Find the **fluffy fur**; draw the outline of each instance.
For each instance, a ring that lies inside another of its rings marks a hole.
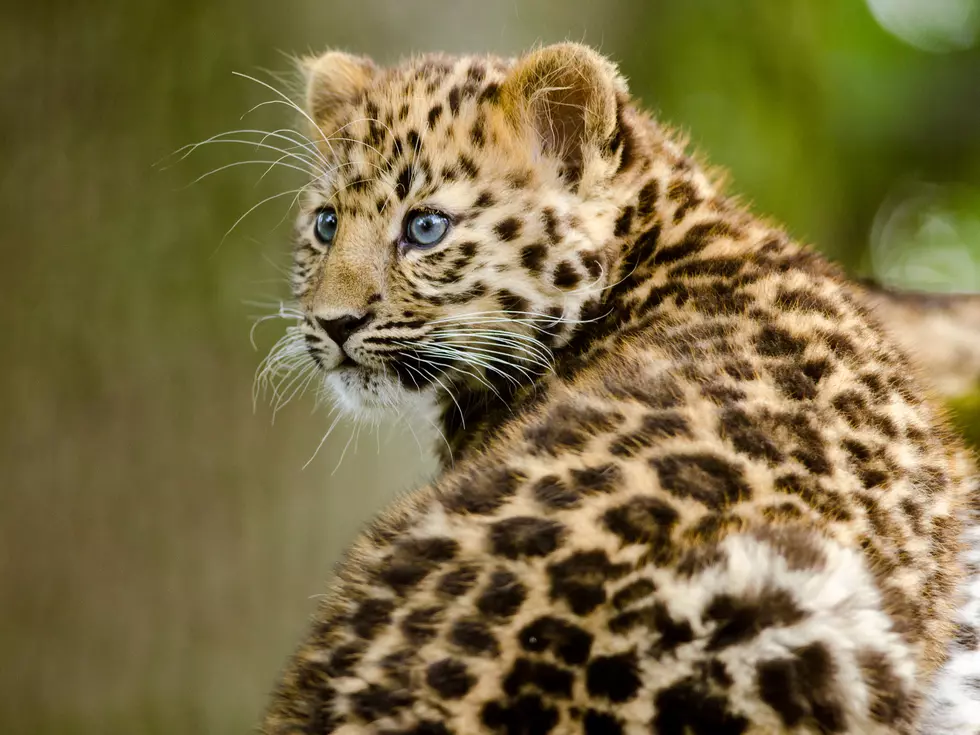
[[[657,733],[661,735],[974,733],[980,712],[969,694],[977,647],[958,625],[977,616],[974,597],[956,618],[965,570],[975,566],[976,549],[961,558],[959,542],[977,476],[971,460],[919,383],[916,368],[882,328],[864,292],[826,262],[725,195],[668,130],[635,106],[616,67],[587,47],[564,44],[537,50],[520,59],[424,56],[387,69],[335,52],[307,65],[309,106],[317,140],[307,151],[320,165],[298,223],[294,285],[305,343],[343,405],[360,412],[424,397],[437,404],[443,436],[441,476],[388,509],[353,545],[307,636],[285,669],[262,726],[267,735],[345,733]],[[443,212],[453,225],[443,242],[424,250],[405,242],[406,220],[416,211]],[[314,237],[317,212],[334,209],[340,226],[329,246]],[[337,319],[358,326],[337,340]]]

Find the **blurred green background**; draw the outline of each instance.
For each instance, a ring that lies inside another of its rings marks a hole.
[[[246,733],[253,726],[277,670],[300,635],[337,555],[372,509],[431,470],[411,435],[401,428],[347,444],[354,428],[341,425],[304,471],[329,421],[308,396],[281,411],[274,426],[270,407],[251,408],[252,371],[284,325],[273,321],[257,329],[258,351],[249,344],[251,319],[287,293],[280,270],[288,264],[287,196],[258,209],[222,242],[225,231],[258,200],[301,183],[275,170],[257,184],[262,167],[236,166],[188,188],[190,181],[216,166],[257,157],[247,148],[211,145],[170,169],[152,165],[182,145],[234,128],[291,124],[289,114],[273,106],[239,117],[272,94],[231,72],[262,76],[291,71],[287,55],[337,46],[392,62],[406,52],[424,50],[517,52],[539,41],[584,40],[616,58],[647,105],[684,128],[713,163],[731,168],[735,190],[858,273],[913,288],[980,292],[980,9],[976,0],[790,0],[473,1],[177,0],[40,2],[5,5],[0,31],[0,201],[4,214],[0,252],[0,407],[0,734],[15,735]],[[980,400],[966,396],[957,410],[976,438]]]

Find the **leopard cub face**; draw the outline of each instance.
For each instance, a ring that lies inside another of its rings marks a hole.
[[[515,64],[494,59],[421,57],[392,69],[379,70],[367,59],[331,52],[305,65],[311,142],[302,152],[321,173],[309,183],[297,225],[293,286],[303,317],[300,327],[307,347],[341,408],[363,417],[422,398],[452,395],[461,390],[496,392],[499,386],[526,382],[548,367],[554,350],[569,341],[579,324],[595,319],[603,290],[609,285],[612,255],[609,245],[617,228],[618,209],[606,185],[628,155],[627,142],[616,135],[625,87],[614,66],[578,46],[546,49]]]

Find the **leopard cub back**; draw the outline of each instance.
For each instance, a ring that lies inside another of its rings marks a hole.
[[[334,51],[306,62],[311,159],[321,165],[299,215],[293,288],[303,319],[295,326],[341,408],[363,417],[424,403],[437,411],[442,469],[436,481],[407,495],[370,524],[348,552],[310,630],[285,668],[262,724],[267,735],[538,733],[705,735],[917,732],[933,681],[955,636],[961,528],[977,478],[970,459],[922,388],[916,368],[888,336],[866,296],[823,259],[727,197],[670,130],[637,107],[615,65],[585,46],[560,43],[518,58],[421,56],[390,68]]]

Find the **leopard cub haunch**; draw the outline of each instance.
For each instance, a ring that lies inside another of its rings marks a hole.
[[[262,725],[266,735],[544,733],[703,735],[837,733],[872,735],[925,733],[923,722],[953,722],[932,689],[955,645],[970,647],[956,615],[965,574],[959,551],[978,478],[970,459],[930,399],[915,367],[880,325],[871,301],[827,262],[726,196],[671,131],[636,106],[616,65],[584,46],[560,43],[518,58],[422,56],[385,69],[364,58],[333,51],[305,62],[310,143],[302,152],[319,166],[299,216],[292,286],[302,318],[295,328],[341,409],[368,420],[413,406],[436,412],[442,470],[434,482],[409,494],[369,525],[347,554],[307,636],[284,670]]]

